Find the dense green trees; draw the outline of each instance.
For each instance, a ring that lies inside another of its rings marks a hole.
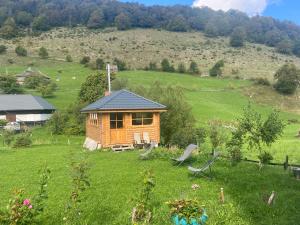
[[[57,2],[57,0],[37,1],[20,0],[16,1],[5,1],[1,3],[0,10],[0,36],[7,38],[12,38],[17,35],[20,27],[32,27],[34,31],[44,31],[54,27],[83,25],[93,29],[112,26],[116,26],[120,30],[130,29],[132,27],[157,28],[183,32],[191,30],[202,31],[208,36],[212,37],[223,36],[231,36],[233,46],[241,46],[242,40],[263,44],[275,47],[279,46],[280,52],[287,53],[283,50],[284,46],[282,41],[285,40],[292,45],[292,51],[297,53],[299,48],[296,44],[299,40],[300,32],[300,27],[290,22],[277,20],[272,18],[259,16],[249,17],[245,14],[237,11],[231,10],[227,12],[219,11],[214,11],[208,8],[194,8],[186,6],[162,6],[148,7],[143,5],[132,3],[123,3],[119,1],[95,0],[90,1],[78,0],[66,0]],[[245,36],[237,29],[242,27],[245,32]]]
[[[16,79],[14,76],[4,75],[0,75],[0,94],[18,94],[23,92],[23,91],[19,84],[17,84]]]
[[[107,89],[107,79],[105,74],[101,73],[102,74],[96,73],[94,74],[92,74],[87,77],[85,82],[81,85],[81,88],[79,94],[79,101],[83,103],[90,103],[94,102],[99,99],[99,98],[104,96],[104,94]]]
[[[286,94],[291,95],[289,94],[294,94],[300,84],[300,70],[293,64],[286,64],[279,69],[274,76],[276,82],[274,86],[274,87],[279,93]]]
[[[234,29],[230,37],[230,45],[233,47],[243,47],[244,45],[244,44],[246,37],[246,33],[244,28],[242,27],[238,27]]]
[[[131,21],[130,17],[126,14],[124,13],[122,13],[118,15],[115,19],[115,24],[119,31],[120,30],[126,30],[131,28]]]

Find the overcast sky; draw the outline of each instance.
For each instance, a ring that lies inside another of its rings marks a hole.
[[[300,0],[121,0],[124,2],[128,1],[133,2],[137,2],[142,3],[148,5],[160,4],[161,5],[169,5],[180,4],[189,5],[195,7],[200,7],[207,6],[213,9],[218,10],[222,10],[226,11],[230,9],[236,9],[244,12],[251,16],[258,14],[269,16],[283,20],[289,20],[294,22],[300,25]]]

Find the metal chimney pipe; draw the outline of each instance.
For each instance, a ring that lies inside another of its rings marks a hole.
[[[107,69],[108,83],[108,91],[110,95],[111,91],[111,77],[110,79],[111,74],[109,73],[111,73],[110,69],[111,71],[110,64],[107,64]]]

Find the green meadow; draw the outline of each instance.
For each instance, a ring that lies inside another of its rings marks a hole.
[[[3,145],[0,137],[0,207],[4,209],[14,188],[24,188],[28,197],[37,191],[38,171],[42,165],[46,162],[52,172],[48,188],[49,194],[46,210],[42,218],[42,224],[63,224],[64,208],[70,194],[71,189],[70,166],[73,155],[87,158],[90,168],[89,173],[91,186],[84,194],[85,200],[82,204],[83,216],[87,224],[115,225],[130,224],[130,213],[135,204],[134,199],[141,184],[141,172],[148,169],[153,170],[156,180],[152,201],[154,208],[152,225],[163,225],[170,224],[169,210],[165,203],[169,200],[186,197],[193,198],[198,198],[205,207],[209,216],[208,224],[245,225],[252,225],[256,224],[265,225],[298,225],[300,220],[300,182],[294,179],[288,171],[284,171],[282,166],[265,166],[260,172],[256,164],[242,162],[233,168],[227,160],[219,159],[213,167],[213,179],[195,178],[189,174],[186,165],[201,166],[208,160],[210,148],[209,143],[204,144],[190,162],[182,166],[174,166],[168,157],[160,157],[146,161],[139,160],[139,150],[119,153],[97,151],[87,153],[82,149],[83,137],[52,136],[44,127],[35,129],[32,134],[33,146],[27,149],[12,149]],[[156,80],[165,85],[172,85],[183,88],[187,100],[190,104],[197,121],[197,126],[206,126],[208,121],[215,119],[231,122],[237,119],[246,105],[251,102],[256,110],[265,115],[273,110],[273,105],[260,104],[246,94],[245,90],[253,86],[252,82],[246,80],[226,79],[216,79],[171,73],[135,71],[118,72],[118,77],[127,78],[129,87],[144,86],[150,88]],[[81,85],[87,75],[94,72],[78,64],[47,60],[36,59],[37,68],[57,81],[58,89],[54,97],[46,99],[60,110],[75,102]],[[275,162],[283,163],[285,156],[289,154],[290,162],[300,164],[300,140],[295,137],[300,128],[300,124],[294,123],[290,124],[288,120],[299,120],[300,116],[287,110],[281,110],[280,114],[286,125],[283,136],[271,147],[266,149],[273,154]],[[27,68],[27,62],[17,65],[6,65],[0,68],[0,72],[12,74],[19,73]],[[274,205],[268,207],[266,200],[273,190],[277,193]],[[258,152],[251,152],[244,148],[244,156],[253,159],[257,159]],[[225,204],[220,204],[219,195],[221,186],[225,191]],[[191,189],[192,184],[197,184],[201,187],[195,191]],[[28,93],[39,94],[32,91]]]

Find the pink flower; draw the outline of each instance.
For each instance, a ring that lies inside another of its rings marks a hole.
[[[30,200],[29,199],[25,199],[23,202],[23,205],[30,205]]]
[[[31,209],[32,209],[32,205],[29,205],[28,208]]]

